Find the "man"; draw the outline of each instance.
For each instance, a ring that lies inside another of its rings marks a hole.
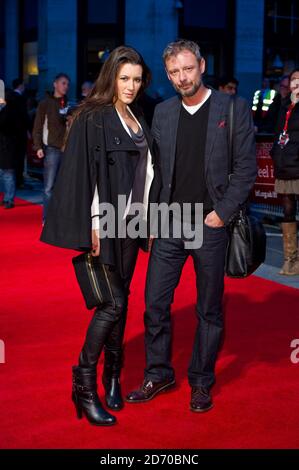
[[[245,100],[236,97],[235,106],[234,148],[235,149],[233,175],[228,183],[228,141],[227,128],[230,97],[225,94],[206,88],[201,79],[205,69],[205,62],[196,43],[184,39],[167,45],[163,56],[167,75],[179,95],[156,106],[152,128],[160,153],[163,185],[159,202],[174,203],[202,203],[204,218],[202,247],[194,249],[186,249],[183,238],[157,238],[153,243],[147,276],[146,291],[145,331],[146,365],[144,382],[139,389],[132,392],[127,396],[127,403],[146,402],[175,384],[174,371],[171,364],[171,330],[170,309],[175,289],[179,281],[184,263],[190,254],[193,258],[196,275],[198,296],[196,308],[199,323],[197,327],[191,360],[188,371],[188,377],[191,390],[191,410],[195,412],[208,411],[212,406],[210,391],[215,379],[214,375],[215,363],[223,329],[222,303],[224,283],[224,265],[227,240],[226,225],[241,204],[245,202],[256,177],[256,164],[254,130],[250,111]]]
[[[238,87],[239,83],[237,79],[233,77],[225,76],[223,76],[219,81],[219,83],[218,90],[227,94],[232,95],[236,95],[238,91]]]
[[[12,82],[13,88],[13,92],[12,97],[16,110],[17,140],[16,149],[16,188],[22,188],[24,184],[24,166],[27,144],[27,135],[29,128],[29,117],[27,111],[27,106],[26,99],[24,95],[25,91],[25,86],[24,82],[21,78],[17,78]]]
[[[69,88],[70,79],[66,74],[61,73],[56,76],[53,84],[54,90],[53,94],[48,93],[45,99],[39,103],[36,114],[33,131],[33,138],[34,148],[37,152],[38,158],[44,158],[44,196],[43,219],[43,225],[46,217],[48,206],[60,164],[62,155],[62,149],[66,130],[67,114],[68,110],[66,94]]]
[[[257,132],[266,133],[275,133],[279,113],[282,101],[288,96],[290,92],[290,88],[289,77],[288,75],[284,75],[281,79],[279,85],[279,92],[275,96],[272,103],[270,105],[267,113],[265,117],[261,120],[260,125]]]
[[[80,99],[83,100],[87,98],[91,92],[92,89],[94,85],[91,81],[85,81],[81,86],[81,95]]]
[[[9,209],[14,208],[14,201],[16,190],[16,175],[15,169],[17,165],[18,151],[18,133],[19,129],[18,122],[18,110],[15,104],[13,93],[9,90],[4,91],[4,85],[2,81],[0,101],[0,185],[3,184],[4,194],[3,200],[0,203],[5,209]]]

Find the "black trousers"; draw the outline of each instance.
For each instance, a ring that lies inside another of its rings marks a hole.
[[[190,386],[201,386],[209,389],[213,384],[215,380],[214,370],[223,328],[223,320],[222,303],[224,287],[224,264],[227,239],[227,232],[225,227],[217,228],[210,228],[204,224],[203,231],[203,245],[198,249],[185,249],[183,238],[158,239],[154,241],[149,263],[146,285],[146,309],[144,318],[145,326],[146,367],[145,378],[155,382],[174,378],[174,372],[171,362],[171,352],[172,344],[170,309],[175,289],[179,282],[183,266],[190,254],[193,259],[196,274],[197,292],[197,300],[196,309],[198,324],[196,329],[192,356],[188,370],[188,378]]]
[[[118,276],[115,272],[111,273],[111,286],[115,303],[107,303],[102,306],[95,309],[93,317],[88,327],[85,341],[79,357],[79,365],[83,367],[96,368],[99,358],[104,346],[108,349],[114,351],[121,350],[125,328],[127,315],[128,300],[130,283],[133,275],[138,253],[139,245],[138,239],[125,238],[122,242],[123,269],[124,273],[123,277]],[[113,284],[113,279],[117,279],[117,283]]]

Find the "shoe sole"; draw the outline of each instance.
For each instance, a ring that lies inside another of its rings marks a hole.
[[[165,392],[169,389],[175,386],[175,381],[172,382],[164,386],[160,389],[158,390],[150,397],[146,399],[140,400],[130,400],[126,398],[125,399],[126,402],[129,403],[144,403],[149,401],[156,397],[159,393],[161,393]]]
[[[195,409],[190,406],[190,410],[193,412],[198,413],[203,413],[208,411],[212,409],[214,405],[212,403],[210,406],[204,409]]]

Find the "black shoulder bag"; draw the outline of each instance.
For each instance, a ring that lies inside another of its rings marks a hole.
[[[228,234],[229,238],[227,246],[225,265],[225,273],[228,277],[235,278],[244,278],[251,274],[264,262],[266,253],[266,234],[262,223],[256,218],[247,213],[247,204],[246,202],[228,224]],[[233,142],[234,116],[234,109],[235,99],[231,98],[229,109],[229,163],[228,167],[229,173],[229,179],[232,177],[234,153]]]

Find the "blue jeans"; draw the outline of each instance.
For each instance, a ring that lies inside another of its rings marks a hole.
[[[45,150],[44,165],[44,171],[43,175],[44,181],[44,193],[43,216],[43,222],[45,221],[47,213],[48,206],[52,193],[56,178],[59,168],[62,156],[62,151],[55,147],[47,146]]]
[[[198,323],[196,329],[192,355],[188,370],[188,379],[191,387],[196,386],[209,389],[215,381],[215,363],[220,344],[223,328],[222,302],[224,286],[224,266],[227,238],[226,227],[211,228],[203,224],[203,243],[200,249],[185,249],[182,238],[156,239],[153,244],[148,267],[146,285],[146,309],[144,318],[145,330],[146,363],[145,378],[156,382],[174,379],[174,370],[171,363],[172,349],[172,331],[170,311],[175,289],[179,282],[183,267],[189,255],[192,256],[196,275],[197,299],[196,311]]]
[[[4,197],[3,201],[6,202],[13,202],[16,192],[16,181],[15,170],[13,169],[0,169],[0,179],[2,180],[4,191]]]

